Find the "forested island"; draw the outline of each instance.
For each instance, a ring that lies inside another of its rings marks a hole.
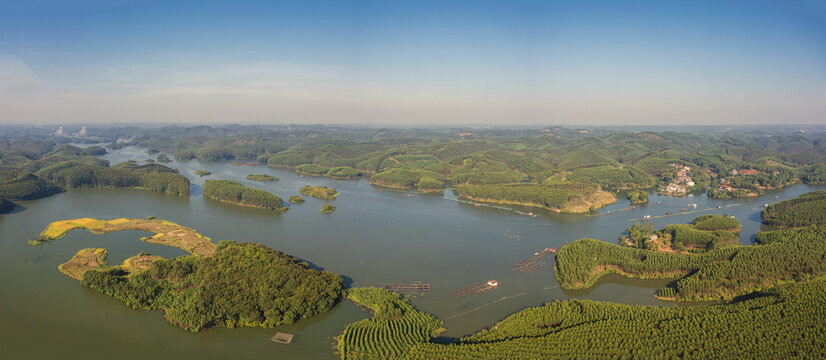
[[[603,191],[599,185],[575,184],[546,185],[530,184],[484,185],[468,185],[454,186],[454,193],[460,198],[474,201],[537,207],[558,212],[575,213],[593,212],[602,207],[614,203],[616,199],[613,194]]]
[[[293,196],[289,196],[288,201],[293,204],[299,204],[305,202],[305,200],[303,197],[296,195],[291,195]]]
[[[329,188],[325,186],[308,186],[300,187],[299,192],[304,195],[314,197],[322,200],[326,200],[330,201],[335,199],[340,193],[335,190],[335,188]]]
[[[240,206],[253,207],[274,210],[286,210],[280,197],[263,190],[247,187],[236,181],[230,180],[208,180],[204,182],[203,189],[204,196],[208,198]]]
[[[128,259],[120,266],[106,265],[106,249],[82,249],[70,260],[59,267],[62,273],[79,280],[81,284],[116,298],[132,308],[144,310],[162,310],[170,323],[190,331],[197,332],[213,326],[227,327],[246,326],[272,327],[290,323],[328,311],[340,300],[343,294],[343,279],[331,272],[314,270],[301,260],[258,244],[222,241],[215,245],[210,240],[191,229],[161,219],[125,219],[103,220],[86,218],[53,222],[38,239],[56,240],[72,229],[84,228],[96,233],[127,230],[141,230],[159,233],[143,240],[183,248],[194,255],[168,259],[142,253]]]
[[[277,177],[269,175],[263,174],[248,174],[245,179],[256,181],[258,181],[271,182],[280,180]]]
[[[335,211],[336,207],[330,204],[324,204],[319,211],[321,213],[331,213]]]

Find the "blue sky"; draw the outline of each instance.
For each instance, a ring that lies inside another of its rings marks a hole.
[[[826,4],[814,1],[708,1],[346,1],[255,2],[235,1],[116,1],[0,0],[0,123],[98,123],[103,122],[388,124],[406,126],[461,124],[545,125],[826,123]]]

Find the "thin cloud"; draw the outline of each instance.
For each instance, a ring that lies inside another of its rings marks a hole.
[[[41,86],[42,82],[38,77],[22,60],[15,56],[11,55],[4,55],[0,54],[0,91],[6,92],[21,91],[29,91],[37,88]]]

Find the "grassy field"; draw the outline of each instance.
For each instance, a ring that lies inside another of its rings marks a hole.
[[[98,234],[117,231],[132,230],[145,231],[155,233],[155,236],[141,238],[141,240],[151,243],[176,247],[196,255],[210,255],[215,252],[215,247],[210,238],[206,237],[192,229],[169,221],[154,218],[144,219],[132,219],[122,218],[111,220],[102,220],[91,218],[83,218],[79,219],[63,220],[52,223],[36,238],[28,242],[34,246],[61,238],[68,232],[75,229],[85,229]]]
[[[106,259],[107,253],[106,249],[100,248],[89,248],[78,251],[69,261],[58,266],[59,271],[76,280],[81,280],[85,271],[95,268],[99,268],[106,265]]]

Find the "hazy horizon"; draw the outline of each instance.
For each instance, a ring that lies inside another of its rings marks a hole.
[[[769,2],[633,2],[457,1],[445,2],[317,1],[294,3],[235,2],[224,4],[172,1],[74,1],[41,0],[22,2],[0,0],[0,90],[0,125],[83,124],[309,124],[416,127],[441,126],[601,126],[624,125],[655,126],[705,125],[710,126],[826,124],[826,5],[813,1]]]

